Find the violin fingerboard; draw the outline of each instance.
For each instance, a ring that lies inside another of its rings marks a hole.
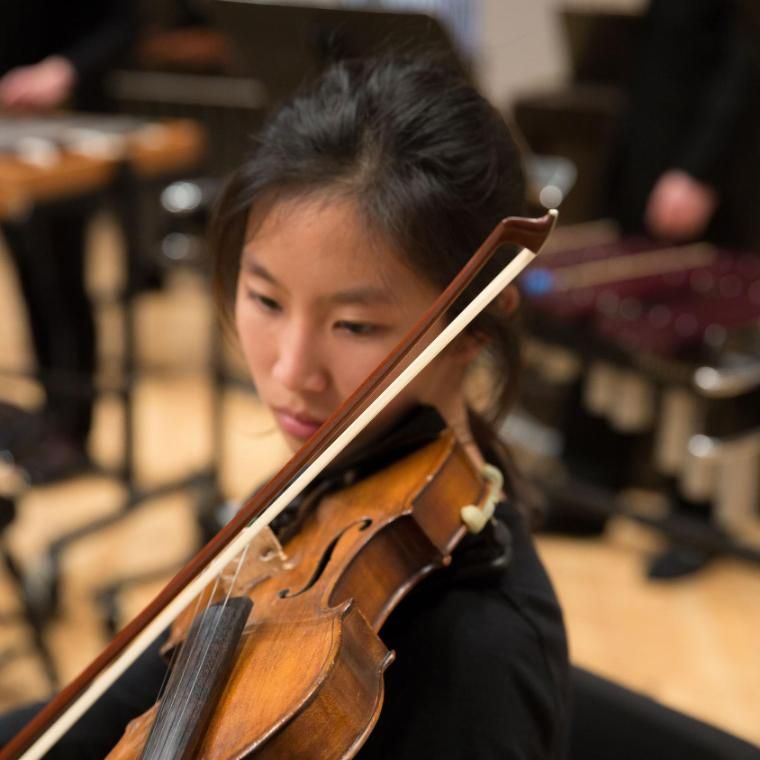
[[[213,605],[198,617],[181,649],[158,711],[140,760],[173,760],[196,757],[198,748],[203,739],[206,728],[234,663],[238,644],[253,604],[247,597],[235,597],[225,602]]]

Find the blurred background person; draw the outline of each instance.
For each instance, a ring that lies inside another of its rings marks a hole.
[[[757,104],[753,104],[753,57],[760,41],[740,0],[651,0],[644,17],[635,73],[617,155],[612,169],[610,187],[613,214],[627,234],[645,231],[656,238],[678,241],[706,238],[732,246],[747,246],[756,241],[757,225],[751,203],[757,176],[750,181],[747,170],[752,164],[757,171]]]
[[[11,453],[32,484],[47,483],[75,473],[88,466],[87,441],[92,419],[96,342],[94,317],[85,285],[85,233],[89,214],[85,205],[68,205],[35,210],[34,220],[22,219],[2,224],[2,231],[16,268],[26,307],[38,372],[46,397],[35,432],[1,442]],[[31,0],[23,4],[12,0],[0,0],[0,110],[8,115],[40,115],[65,106],[99,112],[107,108],[102,77],[128,48],[134,33],[132,3],[128,0],[79,0],[63,3],[46,0]]]

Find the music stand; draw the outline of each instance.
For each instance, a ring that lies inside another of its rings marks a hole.
[[[268,107],[286,98],[304,82],[314,77],[326,66],[338,60],[367,56],[397,49],[413,51],[420,50],[445,58],[469,76],[469,68],[448,33],[437,19],[421,13],[367,9],[340,9],[311,5],[267,3],[256,0],[217,0],[212,7],[218,24],[230,36],[246,74],[257,78],[266,87]]]

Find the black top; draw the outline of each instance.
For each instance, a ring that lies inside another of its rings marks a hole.
[[[481,534],[466,537],[457,549],[451,566],[428,577],[400,603],[380,632],[385,644],[396,651],[396,661],[385,671],[385,702],[377,725],[358,755],[361,760],[421,760],[558,759],[566,756],[569,712],[569,672],[565,634],[560,608],[519,512],[507,503],[501,503],[494,519]],[[49,754],[49,758],[100,758],[118,741],[128,720],[146,710],[154,702],[166,671],[156,645],[144,654]],[[349,456],[326,476],[338,486],[350,471],[371,472],[437,436],[444,425],[434,410],[422,409],[412,415],[369,456]],[[0,722],[0,745],[8,740],[39,707],[5,716]],[[281,534],[298,513],[297,504],[277,526]]]
[[[34,64],[51,55],[61,55],[71,62],[78,75],[76,105],[86,108],[98,107],[101,75],[125,53],[135,33],[136,17],[133,0],[0,0],[0,76],[15,67]]]
[[[615,214],[627,232],[642,232],[647,198],[660,174],[670,169],[680,169],[716,189],[723,203],[710,233],[720,241],[743,246],[752,240],[756,227],[745,215],[755,216],[752,203],[758,160],[758,65],[757,54],[760,38],[741,0],[651,0],[643,20],[636,72],[610,185]]]

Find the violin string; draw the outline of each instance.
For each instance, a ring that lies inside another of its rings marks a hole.
[[[203,637],[197,636],[198,644],[194,646],[194,651],[191,650],[192,657],[186,658],[186,667],[190,667],[191,663],[195,663],[193,679],[190,687],[186,691],[185,703],[179,707],[179,720],[168,722],[172,726],[171,731],[183,725],[185,716],[191,705],[190,695],[194,692],[200,674],[204,670],[201,666],[208,656],[209,651],[221,625],[223,616],[219,614],[215,618],[212,629]],[[228,603],[245,561],[250,545],[248,543],[240,553],[237,559],[237,564],[232,578],[228,585],[224,598],[220,604],[223,610]],[[219,573],[215,582],[214,595],[219,582],[223,573]],[[206,607],[207,611],[212,604],[211,597]],[[202,653],[198,652],[202,648]]]
[[[190,668],[191,662],[195,664],[195,673],[190,686],[185,692],[186,696],[184,704],[179,707],[177,720],[170,723],[178,728],[184,724],[185,715],[190,708],[190,696],[195,690],[196,685],[203,669],[200,665],[206,660],[212,643],[216,637],[221,621],[222,615],[217,615],[211,631],[207,632],[202,641],[200,636],[196,637],[198,643],[194,645],[194,649],[185,661],[185,666]],[[237,560],[237,566],[227,589],[224,599],[221,603],[222,608],[226,607],[236,583],[248,552],[249,544],[240,553]],[[217,576],[214,592],[216,596],[216,588],[224,571]],[[205,609],[208,610],[211,605],[211,598]]]
[[[170,673],[172,672],[178,659],[181,646],[181,644],[178,644],[172,647],[167,670],[166,670],[158,693],[160,698],[162,697],[168,681]],[[203,592],[196,596],[193,608],[192,619],[194,620],[197,616],[199,614],[201,602],[203,597]]]
[[[159,694],[163,693],[169,679],[173,672],[179,658],[180,650],[188,644],[191,648],[185,661],[184,668],[188,667],[187,663],[192,659],[194,653],[192,648],[198,646],[196,642],[189,642],[185,641],[173,647],[169,664],[164,675]],[[162,697],[168,701],[166,707],[170,714],[176,714],[179,698],[176,689]],[[170,738],[169,721],[165,721],[159,730],[160,735],[155,738],[161,746],[166,746]],[[222,570],[215,578],[206,602],[206,609],[208,609],[216,594],[223,572]],[[189,619],[196,620],[201,612],[201,604],[205,594],[205,588],[196,598],[192,615]],[[175,680],[179,681],[182,674],[178,670]]]

